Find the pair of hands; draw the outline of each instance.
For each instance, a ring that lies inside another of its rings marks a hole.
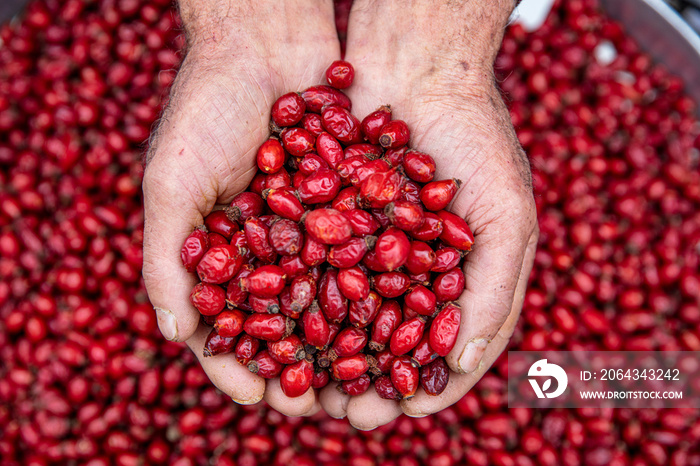
[[[188,40],[188,51],[171,91],[170,100],[151,144],[143,184],[145,202],[144,279],[164,337],[174,341],[186,341],[215,385],[237,403],[250,404],[264,400],[275,409],[289,416],[311,415],[322,409],[335,418],[346,417],[358,429],[371,429],[389,422],[401,414],[424,417],[458,401],[480,378],[506,346],[518,319],[534,257],[538,234],[528,162],[518,142],[506,108],[495,85],[492,66],[514,0],[499,0],[484,6],[475,0],[429,2],[356,0],[350,15],[346,57],[356,68],[355,82],[347,92],[353,102],[353,113],[360,119],[383,104],[391,104],[395,118],[406,120],[412,131],[411,146],[434,156],[437,165],[436,179],[459,178],[464,182],[453,203],[452,211],[465,217],[475,235],[475,245],[464,266],[467,288],[461,298],[462,323],[456,346],[446,359],[453,372],[444,394],[432,398],[420,389],[415,397],[398,402],[379,398],[373,388],[357,398],[340,394],[332,383],[320,392],[311,390],[299,398],[286,398],[277,379],[266,381],[239,365],[232,353],[204,359],[202,350],[208,331],[188,298],[197,277],[186,272],[178,256],[184,239],[216,204],[226,204],[247,186],[256,172],[255,151],[268,136],[269,109],[279,95],[321,83],[326,66],[341,57],[331,0],[292,0],[286,1],[180,0],[180,8]]]

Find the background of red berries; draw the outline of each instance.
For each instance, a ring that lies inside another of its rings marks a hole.
[[[140,182],[145,144],[178,66],[183,38],[169,0],[44,0],[32,2],[20,19],[0,28],[0,300],[0,464],[76,464],[338,464],[554,464],[700,465],[700,413],[696,410],[569,409],[558,410],[506,409],[506,358],[502,356],[480,383],[455,406],[425,419],[401,418],[372,432],[357,432],[346,422],[320,414],[308,419],[287,418],[263,406],[238,406],[214,389],[187,348],[161,338],[140,278],[142,225]],[[621,28],[601,15],[594,0],[558,1],[543,26],[532,34],[515,25],[508,29],[496,66],[515,126],[532,163],[541,232],[540,244],[522,317],[510,349],[700,350],[700,212],[699,129],[694,102],[683,95],[681,81],[643,54]],[[612,42],[620,55],[608,66],[599,65],[592,52],[603,39]],[[343,35],[350,1],[337,2],[338,28]]]

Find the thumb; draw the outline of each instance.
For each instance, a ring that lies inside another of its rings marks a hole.
[[[197,280],[194,274],[188,273],[182,264],[180,253],[184,241],[197,225],[202,224],[203,220],[201,212],[188,193],[187,187],[172,170],[159,168],[163,165],[157,157],[151,165],[147,166],[143,182],[145,216],[143,278],[151,302],[155,309],[160,330],[166,339],[174,341],[185,341],[196,331],[199,321],[199,313],[191,303],[189,295]]]

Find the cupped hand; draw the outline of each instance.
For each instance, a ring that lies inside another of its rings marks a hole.
[[[346,416],[356,428],[370,429],[389,422],[402,413],[418,418],[439,411],[458,401],[481,377],[505,348],[517,322],[533,262],[538,233],[528,160],[519,144],[493,76],[493,62],[499,47],[505,19],[495,16],[498,6],[488,4],[489,12],[472,2],[409,2],[400,6],[397,1],[378,2],[356,0],[350,18],[346,59],[355,65],[355,83],[349,91],[355,113],[360,119],[385,103],[392,106],[394,119],[403,119],[412,130],[410,146],[434,156],[437,166],[436,179],[459,178],[463,183],[449,209],[467,220],[475,235],[475,243],[465,262],[466,289],[459,301],[462,311],[461,327],[456,345],[446,358],[451,370],[449,385],[440,396],[429,396],[420,388],[415,397],[398,402],[380,399],[373,388],[358,397],[350,398],[327,386],[321,395],[322,406],[332,417]],[[500,2],[505,11],[512,2]]]
[[[174,341],[186,341],[215,385],[238,403],[255,403],[264,398],[274,408],[287,415],[308,415],[320,409],[313,390],[298,398],[288,399],[281,391],[278,379],[267,382],[239,364],[232,353],[204,358],[202,350],[209,328],[200,322],[199,312],[190,304],[189,293],[196,281],[195,275],[186,272],[181,262],[180,251],[184,240],[216,205],[230,203],[233,197],[246,188],[256,171],[255,155],[258,147],[268,138],[269,109],[277,97],[289,91],[301,90],[318,83],[327,65],[339,57],[339,46],[334,24],[332,2],[309,2],[293,0],[289,2],[208,0],[197,2],[183,0],[179,4],[188,40],[187,53],[173,86],[168,105],[151,142],[143,183],[145,210],[144,260],[143,275],[150,299],[156,310],[160,329],[165,337]]]

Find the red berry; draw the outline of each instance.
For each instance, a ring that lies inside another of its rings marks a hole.
[[[353,327],[346,327],[340,331],[334,340],[331,348],[331,352],[334,357],[349,357],[359,353],[365,346],[367,342],[367,335],[365,331],[361,329]]]
[[[436,309],[437,299],[435,294],[426,287],[422,285],[416,285],[404,297],[404,304],[409,307],[419,314],[425,316],[432,316]]]
[[[248,299],[248,303],[253,312],[260,313],[275,314],[280,312],[280,307],[279,300],[277,296],[273,297],[260,297],[253,294],[249,294]]]
[[[379,144],[379,139],[382,128],[391,121],[392,116],[391,107],[386,105],[371,113],[362,120],[361,127],[364,135],[371,144]]]
[[[436,261],[436,257],[437,253],[426,243],[421,241],[412,241],[410,244],[410,248],[407,260],[405,265],[407,270],[412,274],[419,274],[431,271]]]
[[[359,189],[356,187],[348,187],[341,190],[333,200],[331,206],[336,210],[343,212],[351,210],[358,208],[357,201],[357,197],[359,193]]]
[[[318,154],[329,166],[335,170],[344,159],[344,153],[341,145],[334,136],[327,132],[322,132],[318,137],[316,141],[316,150]]]
[[[286,154],[279,140],[272,138],[269,139],[259,147],[256,158],[258,167],[261,171],[268,174],[275,173],[282,168],[286,159]]]
[[[375,351],[381,351],[389,341],[392,335],[401,323],[402,319],[402,315],[400,306],[396,301],[390,300],[385,300],[381,306],[375,319],[372,324],[371,340],[369,343],[369,348]]]
[[[392,224],[401,229],[409,232],[418,229],[423,225],[425,218],[423,209],[419,204],[403,200],[398,200],[388,204],[384,210],[385,215],[389,218]]]
[[[461,181],[456,179],[447,180],[434,181],[425,185],[420,192],[420,199],[427,210],[434,211],[439,211],[444,209],[447,207],[454,197],[461,184]]]
[[[261,297],[275,297],[281,292],[285,285],[286,276],[283,269],[279,266],[270,264],[262,266],[254,270],[251,274],[246,277],[241,278],[240,283],[241,289]]]
[[[375,319],[378,313],[382,303],[382,299],[378,294],[373,291],[370,291],[366,299],[357,301],[351,301],[349,309],[349,322],[359,328],[364,328],[370,325]]]
[[[320,349],[329,343],[330,335],[330,328],[326,320],[317,303],[313,302],[309,308],[303,313],[303,328],[307,343]]]
[[[291,303],[291,308],[296,312],[300,312],[309,307],[317,295],[317,288],[315,279],[310,275],[301,275],[293,279],[289,288]]]
[[[260,344],[259,340],[245,333],[243,333],[238,340],[235,350],[236,360],[242,365],[246,366],[258,352]]]
[[[299,186],[297,191],[301,201],[306,204],[313,204],[326,203],[332,201],[337,195],[341,186],[341,181],[340,177],[336,171],[328,169],[321,169],[316,172],[306,177],[304,181]]]
[[[445,356],[452,350],[455,345],[461,321],[461,312],[458,307],[450,303],[441,310],[434,319],[430,328],[429,335],[430,347],[434,349],[440,356]]]
[[[423,316],[418,316],[404,322],[396,329],[392,335],[390,342],[390,348],[392,353],[398,356],[405,354],[418,345],[423,335],[426,321]]]
[[[281,137],[282,144],[287,152],[294,156],[302,156],[307,153],[313,152],[316,138],[309,132],[302,128],[293,127],[295,128],[285,128],[280,135]]]
[[[413,150],[408,150],[404,156],[402,166],[403,164],[404,171],[409,178],[419,183],[428,183],[433,180],[436,168],[435,160],[429,155],[419,151]]]
[[[263,195],[270,209],[279,216],[289,219],[295,222],[299,222],[305,212],[304,208],[294,189],[290,187],[279,188],[263,191]]]
[[[311,235],[307,234],[305,238],[305,242],[300,255],[303,262],[310,267],[318,266],[326,260],[328,252],[328,246],[314,239]]]
[[[331,374],[333,378],[340,381],[356,379],[368,371],[369,367],[368,358],[365,354],[358,354],[354,356],[336,359],[331,364]]]
[[[307,112],[310,112],[320,114],[323,108],[329,105],[338,105],[349,110],[353,109],[350,99],[342,92],[329,86],[321,85],[317,86],[311,87],[302,92],[302,98],[306,101]]]
[[[280,127],[293,126],[300,122],[306,109],[306,105],[304,100],[299,93],[291,93],[285,94],[278,98],[273,105],[271,111],[271,117],[275,124]]]
[[[323,108],[321,117],[324,128],[335,138],[342,143],[347,145],[362,142],[361,135],[361,122],[346,109],[337,105],[331,105]]]
[[[425,333],[418,344],[414,349],[412,358],[419,366],[423,366],[429,363],[434,360],[439,356],[437,352],[430,347],[429,338],[429,333]]]
[[[249,335],[255,338],[272,342],[282,339],[290,334],[294,327],[294,321],[283,315],[279,314],[262,314],[256,313],[248,316],[244,324],[244,331]]]
[[[249,217],[244,224],[244,230],[247,244],[251,252],[259,259],[269,263],[274,262],[277,256],[269,241],[269,227],[263,223],[259,217]]]
[[[364,374],[356,379],[341,382],[340,388],[342,392],[348,395],[353,396],[358,396],[364,393],[368,390],[371,383],[371,380],[368,374]]]
[[[373,289],[384,298],[395,298],[401,296],[410,287],[410,280],[408,276],[402,273],[394,271],[396,272],[388,272],[374,276],[372,284]]]
[[[201,227],[197,227],[186,239],[181,250],[181,259],[186,270],[191,273],[195,271],[196,267],[210,246],[209,238],[205,229]]]
[[[458,266],[462,258],[462,253],[456,249],[451,247],[445,247],[437,250],[435,253],[435,260],[433,265],[429,271],[442,273],[452,269]]]
[[[242,223],[250,217],[256,217],[262,215],[264,206],[264,202],[261,196],[253,192],[242,192],[234,197],[229,208],[226,210],[228,217]]]
[[[252,372],[266,379],[270,379],[279,376],[282,371],[284,366],[271,357],[270,353],[266,350],[259,351],[247,365],[248,369]]]
[[[384,173],[389,171],[391,167],[387,161],[383,159],[376,159],[363,164],[363,165],[356,167],[352,172],[348,178],[351,184],[355,186],[361,186],[364,181],[373,174]]]
[[[200,279],[204,282],[218,284],[223,283],[231,279],[240,269],[243,264],[244,257],[237,247],[229,245],[219,245],[211,248],[204,254],[197,267],[197,272]]]
[[[422,226],[410,232],[411,236],[416,239],[422,241],[431,241],[436,239],[443,233],[443,223],[442,219],[432,212],[424,212],[424,222]]]
[[[380,227],[379,223],[373,215],[366,211],[359,209],[354,209],[342,212],[343,214],[350,223],[354,236],[360,236],[373,235]]]
[[[280,219],[273,224],[269,232],[269,241],[272,248],[275,252],[283,256],[290,256],[298,254],[301,250],[304,242],[303,234],[301,232],[297,223],[287,219]]]
[[[321,169],[328,169],[329,166],[325,160],[318,155],[313,153],[307,153],[299,160],[297,160],[297,168],[305,177],[310,175]],[[318,147],[318,137],[316,141]]]
[[[447,272],[438,275],[433,284],[433,291],[439,303],[458,300],[465,288],[465,279],[464,274],[460,268],[454,268]]]
[[[459,216],[443,210],[436,213],[443,222],[443,230],[439,238],[446,244],[455,248],[461,251],[470,251],[474,241],[473,235],[465,220]]]
[[[383,149],[379,145],[373,144],[363,143],[348,145],[344,150],[344,155],[345,159],[360,155],[364,156],[369,160],[375,159],[380,157],[383,153]]]
[[[348,299],[341,293],[337,283],[337,270],[330,269],[323,274],[320,280],[318,290],[318,299],[320,306],[328,320],[332,322],[341,322],[348,314]]]
[[[286,396],[292,398],[300,396],[307,392],[311,386],[314,373],[313,363],[303,359],[295,363],[287,366],[282,371],[280,379],[281,388]]]
[[[327,370],[319,370],[314,373],[311,386],[315,389],[320,389],[325,387],[330,382],[330,378],[329,374]]]
[[[373,208],[383,208],[388,204],[398,199],[400,194],[403,182],[403,176],[395,169],[388,170],[390,171],[374,173],[368,176],[360,185],[360,200],[363,205]]]
[[[327,69],[325,73],[326,79],[329,85],[337,89],[344,89],[350,86],[354,80],[355,72],[353,67],[349,62],[342,60],[336,60]]]
[[[343,295],[351,301],[362,301],[368,297],[370,290],[370,286],[369,281],[365,273],[357,265],[349,268],[339,270],[337,278],[338,287]]]
[[[388,229],[378,237],[374,250],[378,262],[388,271],[392,271],[405,264],[408,258],[410,250],[410,243],[405,233],[398,229],[393,227]]]
[[[202,315],[212,316],[217,314],[223,310],[226,304],[226,296],[224,290],[219,286],[212,284],[199,282],[195,285],[190,295],[190,298],[193,305]]]
[[[232,352],[236,344],[237,338],[235,337],[225,337],[219,334],[217,330],[213,328],[208,335],[205,341],[203,352],[204,357],[209,357],[221,354]]]
[[[332,246],[330,249],[327,260],[334,267],[341,268],[348,268],[357,265],[362,259],[368,250],[372,249],[376,242],[376,237],[370,235],[360,238],[355,237],[343,244]]]
[[[242,311],[234,309],[235,310],[225,310],[216,316],[214,327],[222,337],[234,337],[239,335],[243,330],[243,326],[247,316]]]
[[[340,177],[347,182],[354,175],[355,171],[369,163],[370,159],[364,155],[358,155],[354,156],[348,157],[338,163],[336,169]]]
[[[317,137],[324,131],[321,120],[320,115],[312,113],[305,113],[300,122],[301,126],[312,134]]]
[[[421,385],[428,395],[436,396],[441,394],[447,386],[449,379],[449,369],[443,358],[438,358],[420,369],[420,381]]]
[[[410,134],[409,128],[405,122],[401,120],[392,120],[381,128],[378,143],[385,148],[394,149],[405,145],[409,142]]]
[[[419,383],[419,374],[418,369],[414,366],[409,357],[405,356],[399,356],[393,361],[391,369],[391,380],[393,385],[403,398],[409,398],[415,395]]]
[[[222,210],[212,211],[205,219],[204,222],[206,227],[210,232],[219,234],[228,240],[230,240],[234,233],[238,231],[238,225],[228,217],[226,211]]]
[[[352,228],[349,222],[342,213],[332,209],[318,209],[308,213],[304,221],[307,232],[317,241],[328,245],[342,244],[349,240],[352,234]]]
[[[402,398],[401,394],[395,389],[391,380],[390,376],[381,376],[375,380],[375,389],[380,398],[398,401]]]

